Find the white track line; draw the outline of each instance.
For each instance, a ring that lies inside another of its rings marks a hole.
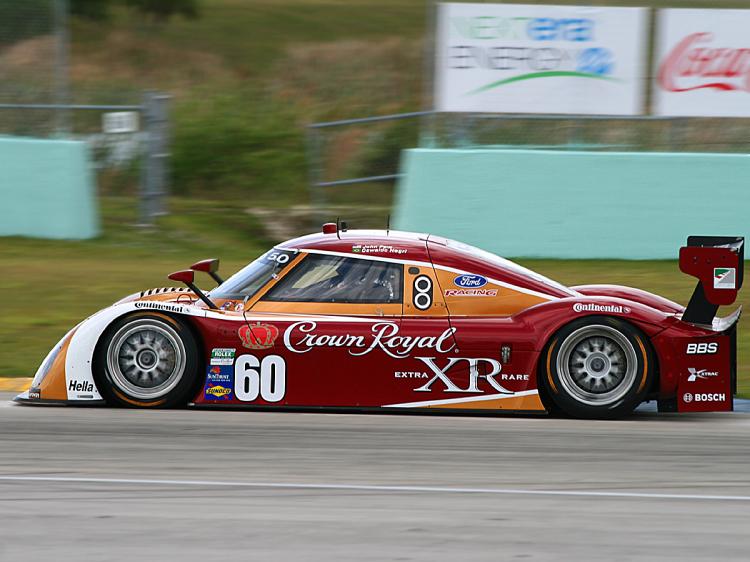
[[[69,483],[118,484],[153,485],[195,487],[235,487],[248,488],[358,491],[387,492],[463,494],[552,496],[657,499],[730,501],[750,502],[750,496],[732,495],[706,495],[601,491],[550,490],[448,487],[430,486],[409,486],[309,483],[248,482],[185,480],[135,479],[28,476],[0,476],[0,481],[50,482]]]

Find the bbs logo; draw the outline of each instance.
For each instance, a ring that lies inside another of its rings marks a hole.
[[[425,275],[419,275],[414,279],[413,286],[413,303],[416,308],[421,311],[427,310],[432,306],[433,300],[433,283],[431,278]]]
[[[686,353],[691,355],[696,354],[714,354],[718,352],[718,343],[715,342],[705,343],[689,343],[687,346]]]

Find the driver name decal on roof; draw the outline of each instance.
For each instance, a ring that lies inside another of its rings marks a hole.
[[[321,334],[317,332],[318,326],[316,321],[301,321],[290,325],[284,332],[284,344],[289,351],[296,353],[306,353],[318,347],[336,347],[347,348],[350,354],[354,356],[363,356],[377,349],[381,350],[391,357],[401,359],[409,357],[415,349],[424,350],[433,350],[438,353],[445,354],[454,349],[455,345],[454,335],[457,328],[448,328],[438,336],[407,336],[399,335],[400,329],[397,323],[389,322],[379,322],[372,325],[370,334],[366,335],[338,334]]]
[[[398,254],[407,254],[408,249],[395,247],[391,245],[373,244],[370,245],[366,244],[356,244],[352,246],[352,253],[372,254],[373,253]]]

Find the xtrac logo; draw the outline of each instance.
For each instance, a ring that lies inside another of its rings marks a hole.
[[[690,343],[687,345],[686,354],[690,355],[699,354],[714,354],[718,352],[718,343],[714,342],[707,343],[706,341],[702,343]]]
[[[698,370],[694,368],[688,368],[689,374],[688,378],[688,382],[694,382],[698,379],[705,379],[718,377],[719,373],[716,371],[709,371],[705,369]]]

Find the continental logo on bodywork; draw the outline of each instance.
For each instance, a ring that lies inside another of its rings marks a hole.
[[[631,312],[631,309],[627,307],[618,305],[602,305],[594,303],[575,303],[573,306],[573,311],[578,313],[583,312],[603,312],[612,313],[627,314]]]
[[[134,303],[136,308],[143,309],[158,310],[168,312],[181,313],[185,310],[183,306],[164,303],[152,301],[138,301]]]

